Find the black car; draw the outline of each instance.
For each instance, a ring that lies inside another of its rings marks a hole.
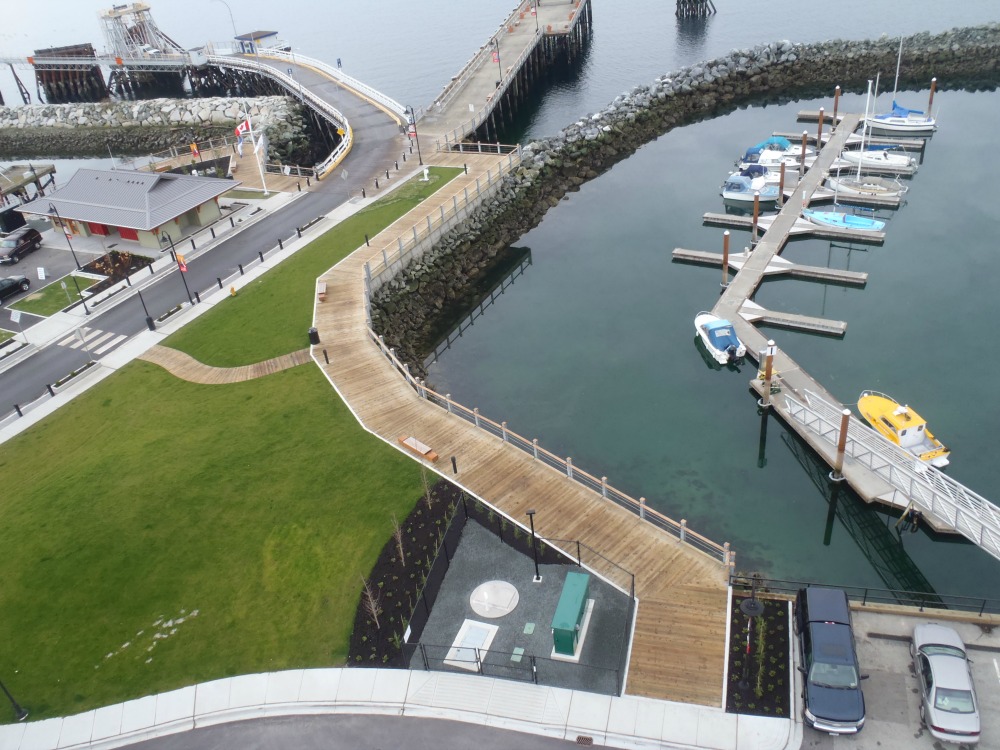
[[[844,590],[818,587],[799,589],[795,605],[795,622],[801,649],[801,664],[799,668],[805,676],[804,701],[804,718],[806,723],[815,729],[832,735],[855,734],[862,729],[865,719],[865,703],[860,681],[868,676],[860,674],[853,633],[848,599]]]
[[[27,291],[30,287],[30,283],[26,276],[15,276],[0,278],[0,302],[22,291]]]
[[[41,235],[36,229],[25,226],[14,231],[0,240],[0,263],[12,264],[17,262],[25,255],[37,249],[42,243]]]

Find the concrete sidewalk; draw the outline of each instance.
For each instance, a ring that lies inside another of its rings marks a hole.
[[[627,697],[620,698],[471,675],[391,669],[307,669],[227,678],[66,717],[0,727],[0,750],[55,750],[59,748],[114,748],[202,727],[260,718],[332,714],[369,714],[447,719],[573,741],[624,748],[710,748],[714,750],[775,750],[798,747],[802,735],[791,720],[727,714],[721,709]]]

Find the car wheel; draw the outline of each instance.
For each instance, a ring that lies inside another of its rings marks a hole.
[[[20,256],[17,254],[11,254],[10,259],[12,264],[16,264],[20,260]]]
[[[21,290],[24,291],[28,291],[30,287],[30,286],[29,282],[25,281],[20,285]]]

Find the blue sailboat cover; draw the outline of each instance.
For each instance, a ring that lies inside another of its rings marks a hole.
[[[726,320],[722,319],[704,324],[704,328],[713,347],[720,351],[726,351],[730,346],[738,348],[741,343],[736,335],[731,323]]]
[[[909,109],[900,105],[894,100],[891,113],[881,115],[877,115],[877,117],[885,118],[888,117],[898,117],[905,118],[910,115],[922,115],[926,114],[923,110]]]
[[[779,136],[773,136],[755,145],[755,148],[761,149],[773,147],[779,150],[786,150],[792,147],[791,142],[786,138]]]

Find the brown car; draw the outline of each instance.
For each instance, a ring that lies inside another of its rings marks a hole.
[[[36,229],[29,227],[22,227],[15,230],[0,240],[0,263],[12,264],[17,262],[25,255],[37,249],[42,243],[41,235]]]

